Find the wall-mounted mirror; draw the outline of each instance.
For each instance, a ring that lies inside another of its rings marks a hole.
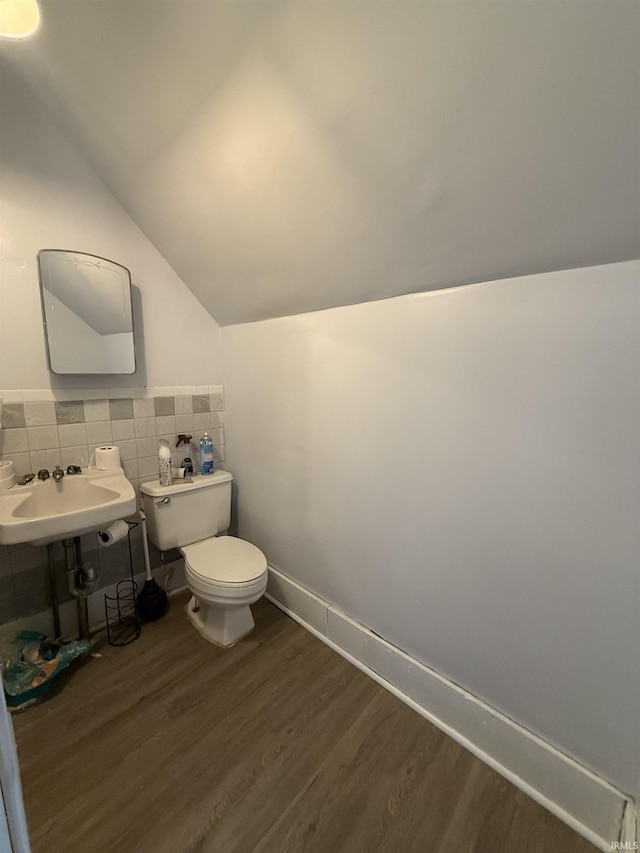
[[[135,363],[130,274],[128,269],[112,261],[80,252],[46,249],[38,253],[41,294],[50,370],[58,374],[130,374],[135,372]]]

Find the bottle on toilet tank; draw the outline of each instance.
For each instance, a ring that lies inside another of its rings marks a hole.
[[[171,483],[171,453],[167,439],[161,439],[160,444],[158,457],[159,465],[159,482],[161,486],[169,486]]]
[[[208,432],[205,432],[200,440],[200,472],[202,475],[213,474],[214,469],[213,446],[213,441]]]

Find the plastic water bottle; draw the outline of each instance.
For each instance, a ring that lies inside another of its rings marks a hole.
[[[212,474],[214,470],[213,445],[213,440],[206,431],[200,440],[200,473],[203,475]]]

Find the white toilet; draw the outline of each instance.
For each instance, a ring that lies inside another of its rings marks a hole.
[[[256,546],[235,537],[217,535],[226,532],[230,523],[232,474],[219,470],[210,475],[194,476],[191,481],[180,481],[161,487],[158,480],[141,484],[149,540],[161,551],[179,548],[185,560],[186,581],[193,595],[187,606],[187,615],[198,631],[208,640],[220,646],[231,646],[254,629],[254,622],[250,607],[264,594],[267,584],[267,565],[265,555]]]

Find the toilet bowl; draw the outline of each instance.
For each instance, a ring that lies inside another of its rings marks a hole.
[[[268,575],[266,559],[260,550],[248,542],[229,536],[223,536],[216,538],[211,538],[180,548],[185,560],[185,578],[192,595],[186,610],[189,619],[202,636],[214,644],[225,647],[233,645],[249,633],[255,625],[250,606],[265,593]]]
[[[148,538],[162,552],[179,547],[185,561],[185,578],[192,595],[187,608],[188,618],[203,637],[220,646],[231,646],[252,630],[254,622],[250,607],[264,594],[267,584],[267,561],[263,553],[255,546],[239,538],[223,535],[229,528],[231,517],[231,485],[234,477],[227,471],[217,470],[213,474],[194,477],[163,486],[156,480],[140,484]]]

